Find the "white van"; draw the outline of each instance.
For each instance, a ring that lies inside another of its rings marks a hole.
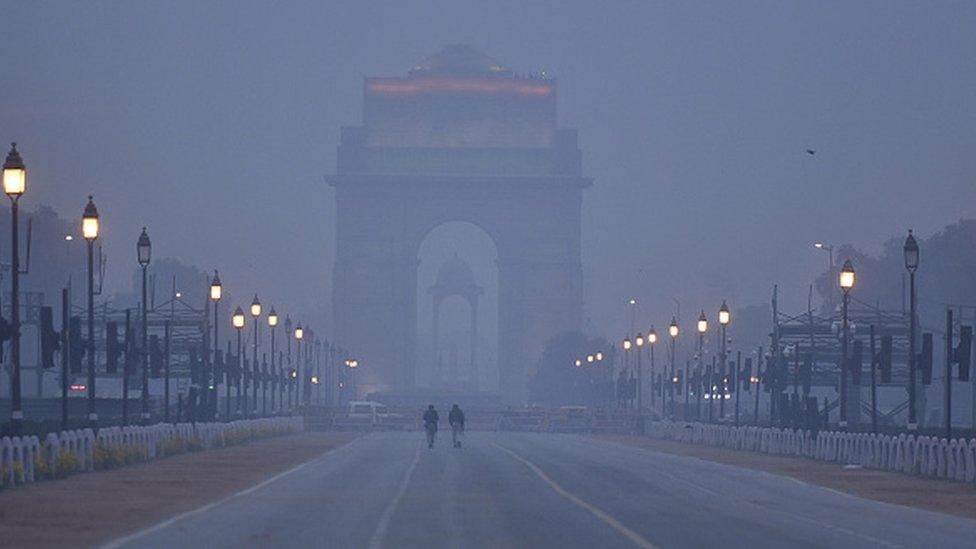
[[[380,416],[387,416],[387,407],[382,403],[371,401],[352,401],[348,403],[348,414],[351,419],[353,418],[366,421],[371,424],[378,423]]]

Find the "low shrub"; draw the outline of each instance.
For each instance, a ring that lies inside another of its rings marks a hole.
[[[193,436],[187,440],[187,451],[193,452],[205,450],[202,439],[197,436]]]
[[[250,441],[293,433],[295,430],[291,426],[283,425],[266,425],[244,426],[236,426],[225,432],[221,435],[215,436],[215,445],[220,446],[232,446],[246,443]]]
[[[110,444],[99,441],[97,441],[94,450],[94,466],[96,470],[100,470],[113,469],[134,463],[146,461],[148,457],[146,450],[138,446],[130,444]]]
[[[169,456],[194,451],[199,451],[203,449],[203,445],[199,437],[184,438],[183,435],[175,434],[166,438],[162,443],[162,456]]]
[[[55,478],[63,478],[81,471],[81,461],[77,454],[62,448],[57,453],[55,460],[54,474]]]
[[[43,457],[44,452],[43,451],[34,455],[33,459],[34,477],[35,480],[44,480],[52,477],[52,471],[47,459]]]
[[[15,484],[21,484],[25,482],[25,472],[22,464],[18,462],[14,462],[12,465],[13,477],[14,477],[13,482]]]
[[[162,441],[161,446],[161,450],[162,456],[169,456],[179,454],[186,452],[186,442],[181,435],[171,435]]]

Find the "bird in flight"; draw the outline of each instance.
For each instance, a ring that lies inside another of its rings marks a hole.
[[[810,155],[815,155],[816,151],[812,149],[806,149],[806,152]]]

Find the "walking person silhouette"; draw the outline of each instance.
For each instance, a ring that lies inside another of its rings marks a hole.
[[[433,448],[436,434],[438,428],[439,416],[432,403],[430,404],[423,416],[424,426],[427,438],[428,448]]]
[[[461,436],[464,431],[465,417],[463,412],[456,403],[454,404],[449,414],[448,420],[452,430],[452,437],[454,448],[461,448]]]

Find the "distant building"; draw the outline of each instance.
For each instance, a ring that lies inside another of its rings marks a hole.
[[[342,128],[336,174],[330,180],[337,190],[337,255],[334,270],[334,320],[337,341],[363,358],[360,374],[364,390],[406,389],[414,385],[417,311],[417,256],[421,242],[437,225],[464,220],[478,226],[493,240],[498,251],[498,357],[502,395],[511,403],[526,402],[526,381],[547,339],[561,331],[580,329],[582,311],[582,271],[580,253],[582,190],[592,182],[581,176],[581,158],[575,130],[558,128],[556,113],[556,82],[543,76],[521,76],[468,46],[451,45],[413,67],[405,77],[365,79],[363,125]]]

